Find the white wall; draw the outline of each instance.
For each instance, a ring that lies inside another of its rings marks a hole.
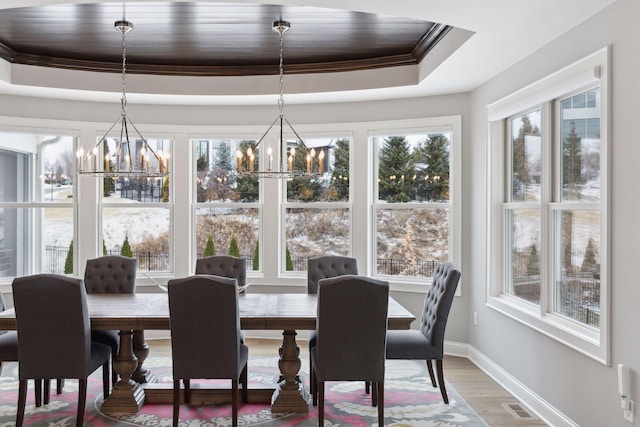
[[[631,369],[631,396],[636,402],[640,402],[640,338],[636,328],[640,323],[640,289],[637,272],[638,236],[637,213],[640,208],[640,199],[635,189],[640,151],[638,139],[638,103],[640,99],[640,52],[637,45],[640,40],[640,3],[634,0],[619,0],[611,6],[476,90],[471,95],[472,126],[469,139],[465,140],[466,156],[473,159],[465,183],[469,184],[466,201],[473,212],[465,238],[470,253],[464,254],[466,278],[472,281],[473,292],[470,310],[478,313],[478,327],[470,326],[470,345],[496,364],[524,388],[528,389],[580,426],[627,426],[618,398],[616,364],[623,363]],[[612,46],[611,173],[611,313],[611,366],[605,366],[485,306],[486,272],[484,253],[486,249],[486,165],[487,105],[608,45]]]
[[[338,126],[342,123],[369,122],[462,115],[462,140],[468,134],[469,118],[469,94],[454,94],[445,96],[371,102],[299,105],[287,104],[285,108],[288,120],[297,127],[332,122]],[[97,102],[86,102],[0,95],[0,128],[31,129],[39,127],[67,129],[85,135],[99,134],[119,118],[120,105]],[[247,125],[266,129],[278,113],[275,95],[271,106],[185,106],[128,104],[128,116],[144,134],[154,131],[184,134],[193,132],[205,133],[208,127],[227,125]],[[455,300],[448,327],[446,340],[464,343],[468,342],[468,304],[470,292],[463,281],[462,295]],[[394,296],[418,317],[421,312],[424,295],[407,292],[394,292]],[[280,289],[273,287],[260,287],[256,285],[251,288],[251,292],[266,292]],[[94,241],[79,245],[79,251],[97,246]],[[87,255],[80,253],[80,265],[87,258],[94,257],[94,252]],[[300,291],[306,291],[306,279],[299,281]],[[467,168],[468,159],[463,157],[463,169]],[[80,226],[93,227],[96,224],[85,224]],[[90,194],[83,190],[83,197]],[[11,286],[4,286],[5,293]],[[464,258],[461,265],[464,271]],[[187,271],[188,265],[181,269]],[[288,287],[286,291],[295,291]]]

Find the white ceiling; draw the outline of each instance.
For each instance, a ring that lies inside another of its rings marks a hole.
[[[434,67],[427,63],[430,55],[418,66],[330,75],[286,76],[284,86],[287,103],[337,102],[415,97],[465,92],[471,91],[615,1],[611,0],[538,0],[534,2],[519,2],[506,0],[278,0],[279,4],[302,5],[340,9],[425,20],[455,26],[458,32],[450,39],[465,42],[450,55],[442,53],[444,60]],[[206,105],[261,105],[272,104],[278,89],[277,76],[241,77],[185,77],[128,75],[127,80],[127,96],[129,101],[140,103]],[[121,84],[119,75],[94,73],[10,64],[0,59],[0,93],[17,95],[114,102],[119,101]],[[0,9],[51,4],[92,3],[107,2],[98,0],[3,0]],[[274,4],[274,0],[235,0],[239,3],[255,3]]]

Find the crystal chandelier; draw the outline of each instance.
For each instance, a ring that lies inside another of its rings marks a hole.
[[[169,172],[169,152],[164,152],[160,149],[156,152],[150,145],[127,116],[126,79],[126,34],[135,28],[132,23],[123,19],[115,22],[114,28],[122,33],[122,89],[120,118],[116,121],[98,141],[92,150],[86,154],[81,147],[76,153],[76,170],[78,174],[100,177],[114,177],[135,178],[139,179],[165,177]],[[120,125],[119,137],[116,141],[115,155],[109,155],[107,144],[107,137],[118,124]],[[129,137],[129,126],[133,129],[137,135],[131,141]]]
[[[279,97],[278,102],[279,114],[266,131],[253,147],[249,146],[244,151],[238,148],[236,155],[238,175],[260,178],[291,179],[297,177],[317,177],[324,173],[324,160],[325,154],[322,149],[317,155],[314,148],[308,149],[303,140],[284,115],[284,103],[283,88],[284,78],[283,55],[283,41],[284,35],[290,28],[290,22],[281,20],[273,21],[272,30],[279,34],[280,40],[279,71]],[[257,151],[260,146],[264,146],[266,138],[275,126],[279,130],[276,142],[277,146],[275,156],[272,147],[268,145],[266,151],[267,157],[263,157],[265,165],[261,167],[256,167],[256,161]],[[297,138],[296,142],[289,143],[285,138],[285,124]]]

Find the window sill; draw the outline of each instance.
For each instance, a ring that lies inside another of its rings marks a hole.
[[[602,334],[594,329],[587,327],[558,315],[551,313],[541,316],[539,308],[534,305],[526,303],[507,295],[502,295],[488,298],[487,305],[491,308],[585,355],[607,366],[610,364],[609,359],[608,345],[604,343]]]

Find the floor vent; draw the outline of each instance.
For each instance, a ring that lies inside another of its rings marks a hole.
[[[527,410],[527,409],[518,403],[504,403],[500,404],[515,418],[520,419],[527,419],[534,418]]]

